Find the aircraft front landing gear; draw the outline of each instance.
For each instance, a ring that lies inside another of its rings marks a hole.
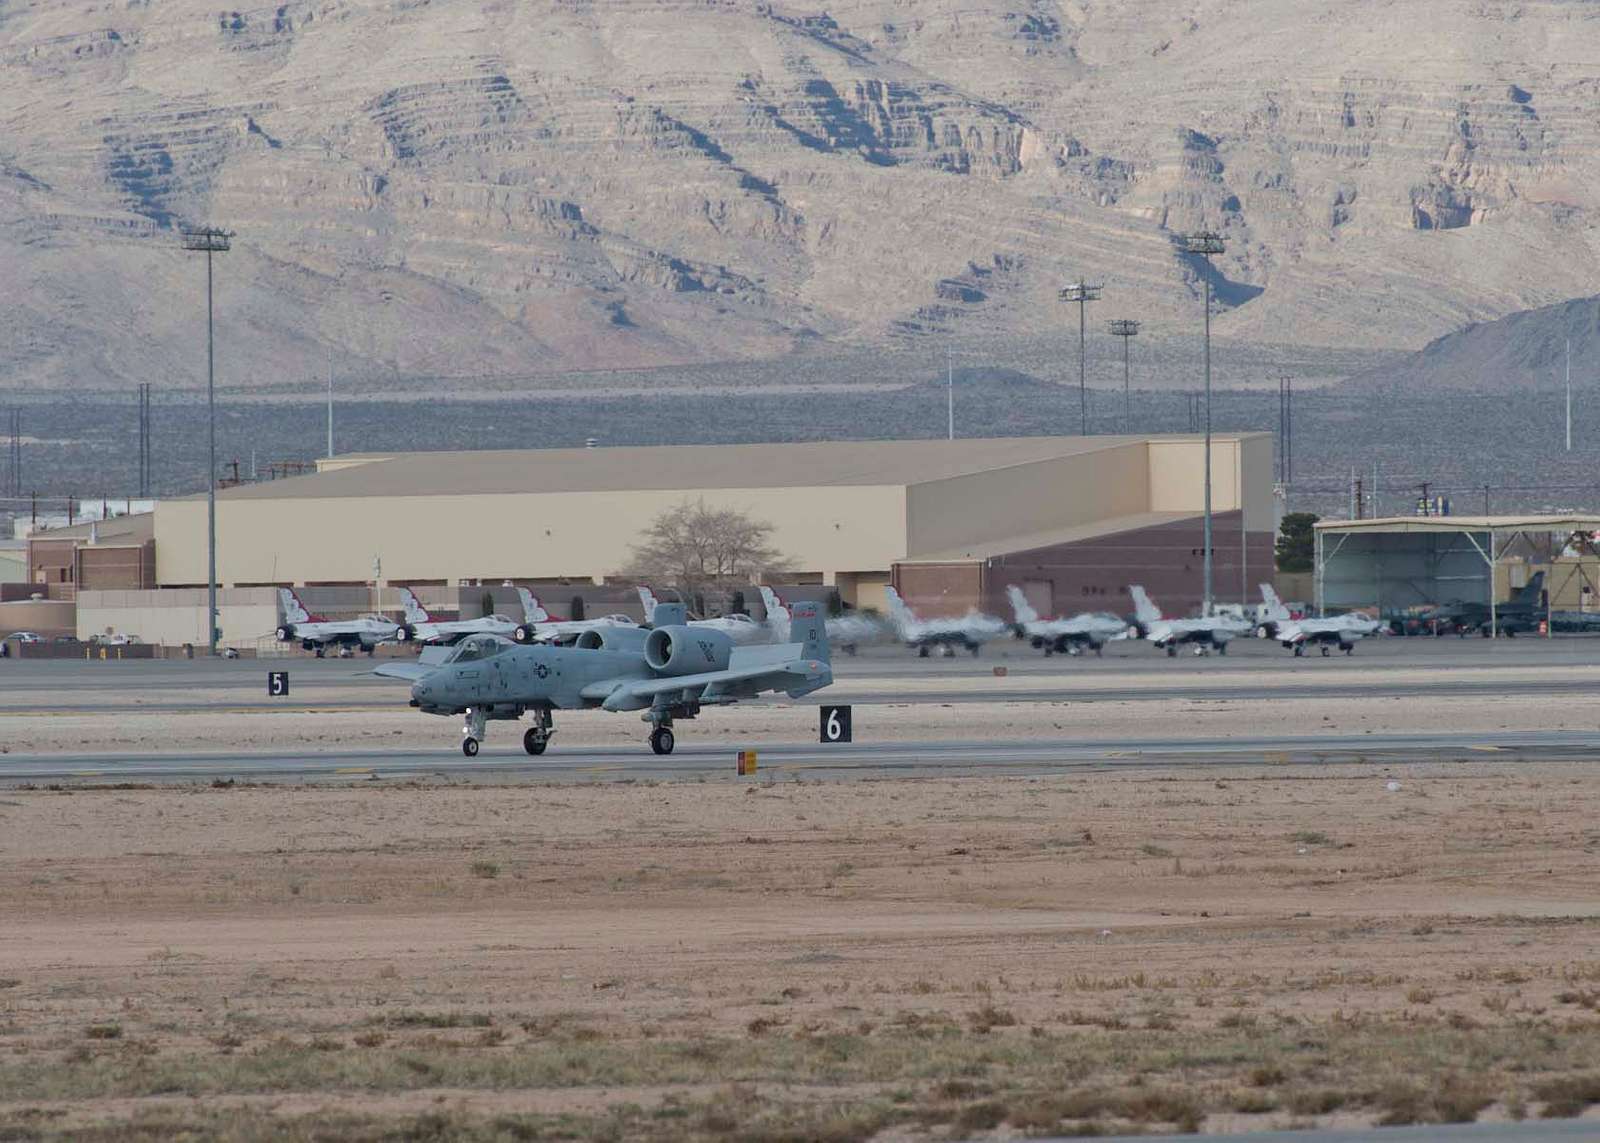
[[[477,708],[469,708],[466,712],[466,720],[462,730],[463,737],[462,746],[463,754],[468,757],[476,757],[486,731],[486,716],[482,710]]]

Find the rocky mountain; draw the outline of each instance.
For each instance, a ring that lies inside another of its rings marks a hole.
[[[1565,388],[1569,347],[1574,390],[1592,390],[1600,380],[1600,297],[1587,297],[1510,315],[1495,321],[1475,324],[1435,340],[1416,353],[1350,378],[1339,390],[1387,392],[1398,391],[1419,395],[1455,392],[1511,392]]]
[[[1090,318],[1141,317],[1148,346],[1177,338],[1191,350],[1202,273],[1218,288],[1218,338],[1257,355],[1414,349],[1464,323],[1599,290],[1600,6],[1586,0],[826,0],[306,0],[231,10],[186,0],[0,0],[0,385],[36,388],[203,384],[203,266],[179,249],[176,227],[210,221],[236,232],[216,267],[223,381],[256,390],[303,383],[330,368],[379,388],[414,377],[449,378],[428,388],[556,384],[573,372],[771,360],[856,362],[839,380],[870,380],[871,360],[960,341],[1007,365],[1076,322],[1056,291],[1082,276],[1106,286]],[[1213,228],[1229,241],[1214,270],[1175,249],[1175,233]]]

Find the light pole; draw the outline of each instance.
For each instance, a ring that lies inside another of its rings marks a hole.
[[[1203,259],[1206,264],[1202,277],[1205,303],[1204,328],[1204,441],[1203,614],[1209,616],[1213,606],[1212,486],[1211,348],[1210,343],[1211,311],[1210,258],[1225,251],[1225,242],[1216,232],[1202,231],[1178,237],[1179,250]]]
[[[208,372],[208,593],[207,637],[208,653],[214,657],[217,653],[216,490],[216,455],[214,370],[213,255],[230,250],[231,232],[211,227],[183,230],[182,238],[184,250],[206,253]]]
[[[1060,290],[1060,299],[1070,303],[1074,302],[1078,304],[1080,312],[1080,395],[1081,435],[1088,436],[1086,382],[1086,303],[1099,300],[1102,287],[1098,285],[1091,285],[1081,281]]]
[[[1109,322],[1109,330],[1112,335],[1122,339],[1124,346],[1124,360],[1125,370],[1123,434],[1127,435],[1131,430],[1131,395],[1130,380],[1131,376],[1130,355],[1131,339],[1139,333],[1140,322],[1128,319],[1115,319]]]

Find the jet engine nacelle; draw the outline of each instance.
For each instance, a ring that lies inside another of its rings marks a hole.
[[[293,624],[286,623],[278,627],[276,631],[276,637],[278,641],[287,642],[292,642],[295,638],[295,628]]]
[[[580,633],[575,641],[574,645],[577,649],[638,652],[644,649],[647,633],[643,628],[615,626],[609,627],[591,628]]]
[[[666,626],[651,630],[644,640],[644,656],[647,666],[658,674],[675,676],[727,670],[734,644],[728,636],[713,630],[683,626]]]

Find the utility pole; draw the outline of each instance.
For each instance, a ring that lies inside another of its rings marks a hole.
[[[1138,335],[1140,328],[1140,322],[1128,319],[1115,319],[1109,322],[1109,332],[1122,340],[1124,347],[1124,362],[1125,368],[1123,434],[1128,435],[1131,431],[1131,380],[1130,347],[1132,338]]]
[[[1089,284],[1081,280],[1061,290],[1060,300],[1077,303],[1080,311],[1080,395],[1081,435],[1089,436],[1086,381],[1086,305],[1090,302],[1099,300],[1102,286]]]
[[[150,410],[151,388],[150,383],[140,383],[138,387],[138,438],[139,464],[137,478],[138,496],[142,499],[149,499],[151,492],[151,421]]]
[[[9,412],[8,492],[14,497],[20,499],[23,487],[22,470],[21,423],[21,409],[13,408]]]
[[[947,345],[947,440],[954,441],[953,387],[953,347]],[[330,429],[330,456],[332,455],[331,446],[331,426]],[[331,397],[330,399],[330,426],[331,424]]]
[[[1570,336],[1566,340],[1566,377],[1565,400],[1565,450],[1570,453],[1572,449],[1572,398],[1571,375],[1571,341]]]
[[[1206,264],[1202,277],[1204,297],[1204,376],[1205,380],[1204,441],[1204,513],[1203,614],[1209,616],[1212,610],[1213,592],[1213,562],[1212,541],[1213,519],[1212,434],[1211,303],[1211,257],[1225,252],[1225,242],[1216,232],[1203,231],[1180,236],[1178,240],[1180,250],[1201,259]]]
[[[216,489],[216,437],[214,359],[213,255],[230,250],[231,232],[211,227],[184,230],[182,237],[184,250],[206,253],[207,317],[208,477],[208,597],[207,636],[208,652],[212,657],[217,654]]]
[[[334,415],[333,392],[333,356],[331,346],[328,353],[327,404],[327,456],[331,459],[334,455]],[[252,476],[254,467],[252,463]]]

